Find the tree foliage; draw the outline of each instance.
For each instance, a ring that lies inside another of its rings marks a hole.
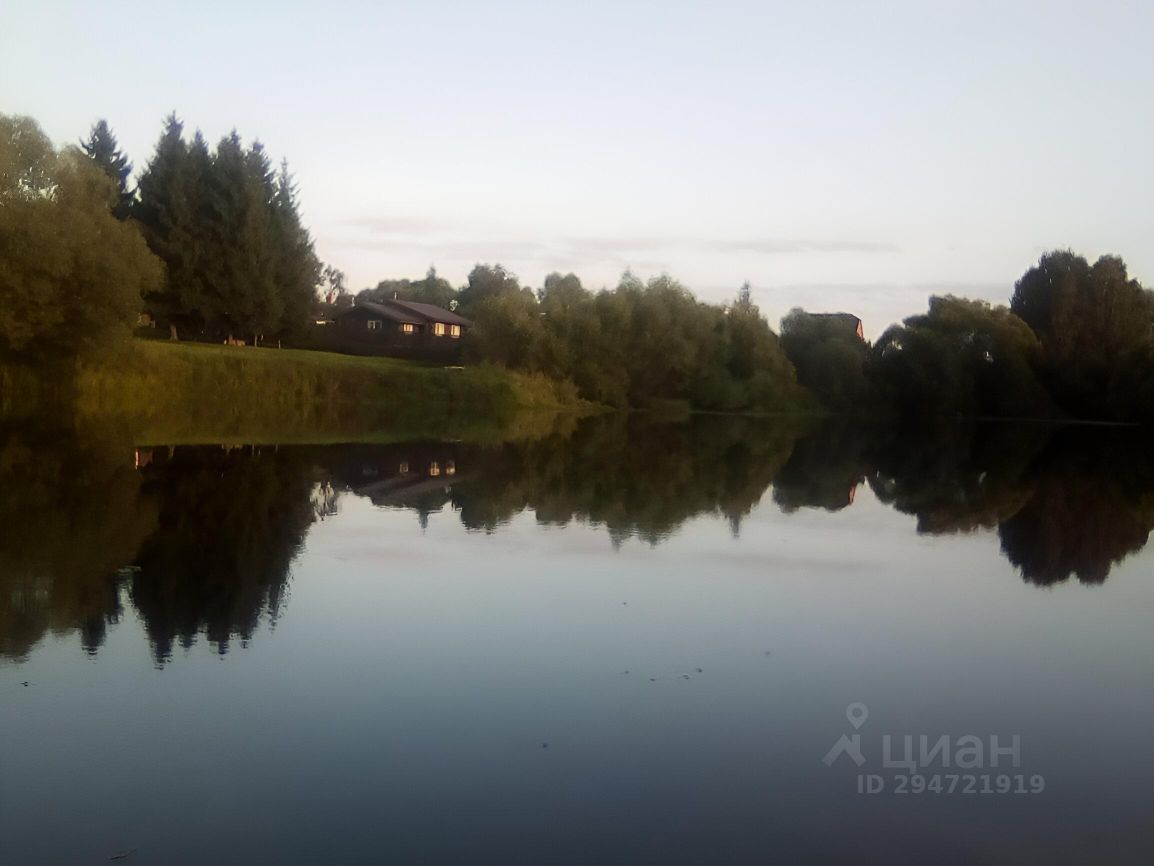
[[[1030,416],[1050,414],[1051,402],[1035,371],[1040,355],[1040,343],[1029,327],[1006,307],[993,307],[985,302],[948,296],[931,298],[928,313],[906,319],[904,323],[886,330],[872,351],[871,374],[877,387],[892,407],[903,414],[939,415],[944,413],[968,416]]]
[[[255,342],[303,334],[316,299],[322,270],[309,233],[300,218],[296,187],[285,162],[275,170],[262,144],[255,142],[246,149],[235,131],[221,139],[212,152],[199,132],[187,144],[179,118],[169,115],[153,156],[139,183],[139,201],[133,211],[152,249],[166,262],[168,278],[162,290],[147,299],[150,310],[177,333],[211,339],[238,337]]]
[[[861,411],[870,408],[873,396],[866,374],[869,346],[858,336],[856,317],[812,315],[797,307],[781,320],[781,343],[786,354],[797,370],[798,381],[813,392],[827,407],[844,411]]]
[[[550,274],[539,292],[521,286],[515,275],[500,266],[477,265],[459,294],[461,312],[476,322],[467,344],[470,358],[572,380],[585,398],[613,406],[643,406],[673,400],[701,408],[727,411],[782,408],[796,404],[802,394],[777,339],[747,294],[730,308],[700,302],[681,284],[664,274],[644,282],[627,271],[615,289],[591,293],[574,274]]]
[[[132,170],[132,164],[120,149],[117,141],[106,120],[101,119],[92,127],[88,139],[81,142],[81,147],[85,153],[109,178],[117,187],[117,198],[112,207],[113,214],[120,220],[129,218],[136,194],[129,188],[129,180]]]
[[[70,147],[57,151],[32,118],[0,116],[0,310],[0,355],[70,356],[127,335],[136,320],[143,295],[160,284],[163,270],[134,225],[118,221],[111,213],[119,195],[113,181],[78,148]]]
[[[1117,376],[1135,378],[1133,364],[1141,364],[1154,340],[1154,295],[1129,276],[1123,260],[1113,256],[1102,256],[1093,265],[1068,250],[1048,253],[1016,283],[1011,309],[1032,328],[1041,343],[1043,377],[1057,400],[1068,412],[1080,416],[1129,418],[1142,411],[1140,404],[1128,401],[1112,383]],[[1146,366],[1145,372],[1154,376],[1154,367]]]
[[[379,302],[384,300],[395,299],[432,304],[446,309],[453,304],[459,294],[448,281],[438,276],[435,267],[430,267],[422,280],[398,279],[388,279],[380,281],[375,287],[358,292],[356,299],[360,301]]]

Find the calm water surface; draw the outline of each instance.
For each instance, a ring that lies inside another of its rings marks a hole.
[[[126,852],[125,864],[581,863],[1151,863],[1154,844],[1154,554],[1142,549],[1154,524],[1154,461],[1141,434],[1001,426],[897,433],[844,425],[798,434],[777,423],[713,419],[666,425],[634,419],[597,420],[552,437],[493,445],[424,442],[314,447],[131,447],[115,436],[11,429],[0,434],[0,862],[17,866],[99,863]],[[922,737],[941,748],[910,773]]]

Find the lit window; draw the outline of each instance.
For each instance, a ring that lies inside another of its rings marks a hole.
[[[447,461],[446,462],[444,471],[447,476],[455,475],[455,462],[451,460]]]
[[[449,335],[453,338],[460,338],[461,334],[461,327],[458,325],[451,325],[449,329]]]
[[[409,466],[408,462],[400,462],[398,469],[398,474],[405,475],[409,473]]]
[[[435,336],[444,336],[446,332],[446,327],[444,323],[436,322],[438,323],[434,323],[433,332]]]
[[[411,323],[402,323],[400,327],[401,332],[405,334],[411,334],[415,333],[415,325]]]
[[[382,321],[378,320],[367,320],[367,328],[370,330],[377,330],[381,328]]]
[[[439,476],[441,472],[438,462],[434,461],[430,463],[429,468],[428,474],[431,476]]]

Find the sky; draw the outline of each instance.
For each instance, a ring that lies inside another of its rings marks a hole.
[[[421,277],[430,265],[458,285],[476,262],[502,263],[534,287],[551,271],[575,272],[590,289],[614,285],[626,267],[645,278],[666,271],[707,300],[724,301],[750,280],[754,299],[773,323],[793,307],[857,313],[873,337],[891,322],[925,310],[928,295],[950,293],[1007,303],[1015,280],[1048,249],[1070,248],[1086,256],[1120,254],[1144,285],[1154,284],[1154,50],[1154,2],[628,2],[441,2],[88,2],[0,0],[0,113],[32,115],[58,144],[75,141],[105,117],[138,170],[146,165],[169,111],[214,141],[234,129],[289,162],[300,188],[302,210],[322,260],[344,270],[354,291],[386,278]]]

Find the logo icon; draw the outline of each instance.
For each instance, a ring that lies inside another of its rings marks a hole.
[[[823,758],[823,762],[828,766],[832,766],[843,753],[848,755],[858,767],[862,766],[866,761],[861,749],[861,736],[857,732],[868,719],[869,711],[865,704],[860,702],[853,702],[846,707],[846,718],[856,732],[851,735],[843,734]]]

